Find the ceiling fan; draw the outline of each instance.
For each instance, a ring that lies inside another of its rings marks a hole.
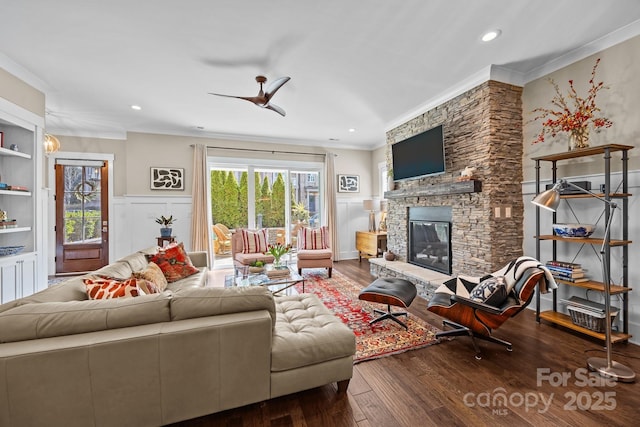
[[[255,78],[259,84],[260,88],[258,95],[253,97],[235,96],[216,93],[210,93],[208,94],[219,96],[235,98],[241,99],[249,101],[262,108],[266,108],[274,111],[283,116],[286,115],[285,111],[280,107],[271,103],[271,99],[276,92],[288,81],[290,80],[290,77],[281,77],[277,79],[269,85],[266,91],[263,91],[263,84],[267,81],[266,77],[260,75]]]

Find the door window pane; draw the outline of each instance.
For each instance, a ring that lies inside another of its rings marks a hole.
[[[88,166],[64,166],[64,224],[64,243],[85,243],[98,241],[102,238],[100,225],[101,219],[101,180],[100,168]]]

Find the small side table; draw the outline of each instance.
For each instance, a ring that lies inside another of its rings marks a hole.
[[[176,236],[170,236],[168,237],[157,237],[157,244],[159,247],[163,247],[168,244],[173,243],[176,241]]]
[[[356,231],[356,248],[359,253],[359,260],[361,261],[363,256],[366,257],[376,257],[381,256],[384,251],[386,251],[387,239],[387,233],[379,231],[380,232]]]

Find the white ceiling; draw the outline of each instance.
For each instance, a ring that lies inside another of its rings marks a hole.
[[[383,145],[386,131],[431,105],[491,77],[522,84],[626,38],[640,34],[640,0],[563,0],[321,0],[107,0],[0,0],[2,21],[0,25],[0,65],[46,93],[47,131],[56,134],[124,138],[127,131],[212,137],[369,149]],[[273,102],[287,111],[286,118],[242,100],[210,96],[208,92],[253,96],[258,92],[255,76],[261,74],[272,80],[283,75],[292,77],[273,98]],[[499,27],[503,35],[491,43],[480,42],[481,34]],[[130,109],[132,103],[142,106],[141,112]]]

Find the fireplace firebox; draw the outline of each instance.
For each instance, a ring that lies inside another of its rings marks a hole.
[[[409,211],[408,238],[408,262],[417,265],[446,274],[452,274],[451,227],[451,209],[447,207],[410,207]]]

